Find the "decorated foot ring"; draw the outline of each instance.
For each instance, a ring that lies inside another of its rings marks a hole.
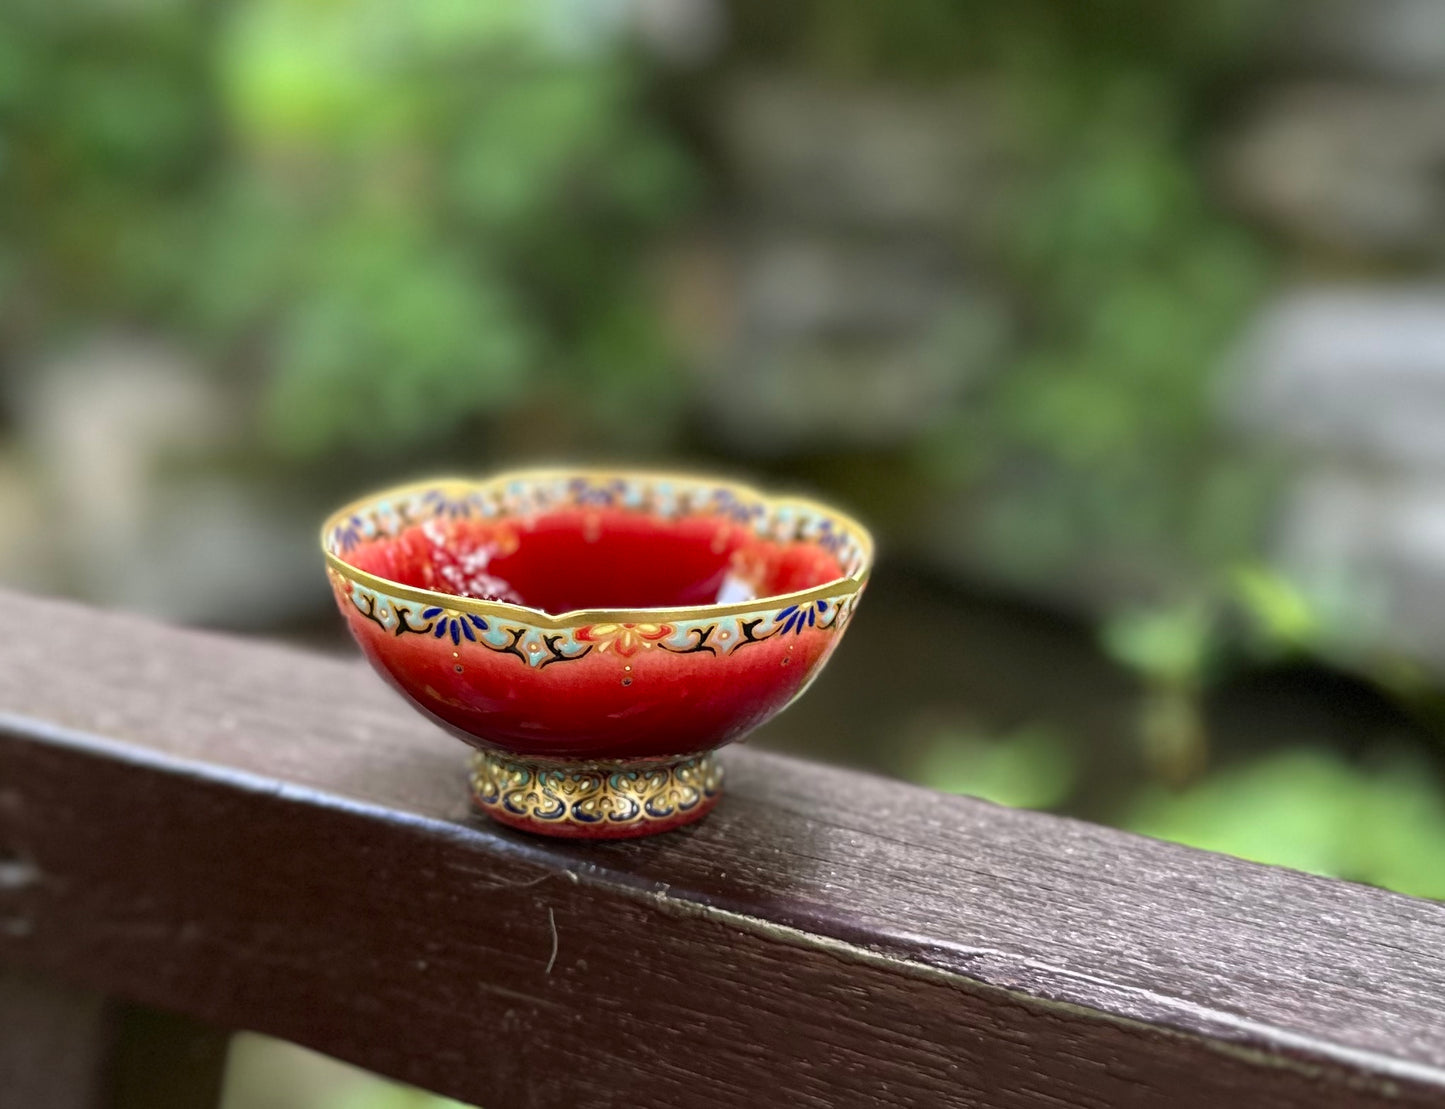
[[[714,753],[673,760],[601,761],[577,762],[521,758],[494,751],[476,751],[472,757],[470,778],[473,804],[492,819],[522,830],[556,837],[595,838],[628,838],[670,830],[700,819],[714,807],[721,793],[722,769]]]

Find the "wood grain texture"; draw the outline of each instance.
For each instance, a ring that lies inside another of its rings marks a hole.
[[[741,749],[727,753],[728,791],[720,810],[695,828],[650,840],[579,846],[511,834],[466,813],[462,748],[426,724],[359,663],[157,625],[61,603],[5,596],[15,632],[0,645],[0,850],[13,877],[0,883],[0,959],[221,1024],[277,1034],[401,1079],[496,1109],[509,1106],[712,1105],[1207,1106],[1445,1105],[1445,906]]]

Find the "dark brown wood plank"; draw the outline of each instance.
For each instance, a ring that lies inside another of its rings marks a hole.
[[[23,630],[0,645],[0,850],[26,861],[32,877],[0,888],[0,958],[211,1021],[278,1034],[420,1085],[489,1106],[746,1104],[777,1097],[792,1105],[1445,1105],[1445,907],[1416,900],[740,749],[729,754],[729,797],[697,828],[646,841],[595,846],[559,844],[508,833],[466,815],[461,747],[433,730],[360,665],[12,595],[5,602]],[[846,649],[869,650],[865,609]]]

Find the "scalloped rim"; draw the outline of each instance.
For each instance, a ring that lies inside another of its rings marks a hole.
[[[637,623],[682,621],[748,614],[759,610],[856,594],[866,584],[873,565],[874,545],[870,532],[852,517],[820,502],[799,496],[767,494],[747,484],[702,474],[679,471],[619,470],[557,467],[506,471],[480,479],[452,477],[391,486],[350,502],[327,516],[320,531],[320,545],[328,566],[347,580],[396,598],[456,611],[523,622],[539,628],[562,629],[600,623]],[[553,481],[568,477],[600,482],[617,479],[633,481],[670,481],[729,489],[773,508],[785,506],[807,509],[830,518],[856,536],[861,553],[861,564],[856,572],[802,591],[764,595],[742,602],[687,606],[680,608],[580,609],[557,614],[515,603],[482,600],[411,586],[358,569],[328,549],[328,537],[342,520],[380,501],[430,489],[462,489],[471,491],[517,482]]]

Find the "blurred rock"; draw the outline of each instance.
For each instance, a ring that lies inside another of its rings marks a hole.
[[[1417,87],[1380,87],[1358,84],[1323,84],[1287,87],[1269,96],[1239,131],[1221,146],[1225,187],[1236,205],[1279,232],[1314,246],[1366,256],[1438,257],[1445,254],[1445,82]],[[1445,19],[1445,4],[1436,5]]]
[[[782,76],[754,76],[734,83],[719,113],[726,158],[753,208],[805,221],[870,226],[914,226],[946,232],[974,225],[987,218],[987,200],[998,195],[1002,140],[996,99],[985,91],[968,88],[922,91],[865,85],[841,86]]]
[[[711,427],[735,448],[756,454],[775,454],[811,449],[884,446],[908,441],[953,407],[959,398],[998,364],[1011,327],[1005,303],[969,281],[951,252],[928,240],[899,236],[860,240],[793,231],[759,235],[734,247],[735,309],[720,354],[701,368],[699,399],[707,408]]]
[[[1344,68],[1390,78],[1415,78],[1445,75],[1445,5],[1438,0],[1297,0],[1279,27],[1280,53],[1290,61],[1334,68]]]
[[[1279,568],[1309,596],[1330,626],[1347,631],[1346,649],[1365,652],[1382,649],[1427,663],[1438,672],[1445,672],[1445,479],[1445,471],[1411,474],[1371,474],[1365,471],[1321,466],[1302,473],[1285,503],[1278,524],[1274,555]]]
[[[1277,518],[1272,547],[1276,564],[1363,647],[1403,653],[1445,670],[1445,287],[1310,290],[1294,293],[1268,309],[1243,344],[1228,405],[1232,423],[1265,448],[1293,453],[1299,468]]]
[[[731,448],[755,455],[902,445],[932,423],[999,362],[1012,329],[1012,309],[978,275],[975,245],[1002,188],[1002,140],[993,98],[980,88],[904,89],[874,84],[839,86],[807,78],[752,75],[734,82],[720,109],[721,150],[741,196],[711,246],[711,263],[696,250],[679,272],[692,290],[673,291],[679,330],[708,337],[699,353],[700,400],[711,428]]]
[[[725,44],[727,36],[727,13],[722,0],[630,0],[638,36],[646,47],[665,62],[680,66],[697,66],[715,58]]]
[[[1230,407],[1236,421],[1254,433],[1331,459],[1356,458],[1361,465],[1445,470],[1445,286],[1317,289],[1290,294],[1266,309],[1243,341]]]
[[[43,524],[55,553],[54,586],[99,604],[147,612],[176,621],[247,628],[284,625],[316,600],[317,561],[310,519],[288,514],[284,500],[209,461],[236,445],[242,430],[235,397],[173,350],[123,339],[105,339],[39,367],[25,377],[13,401],[46,510]]]

